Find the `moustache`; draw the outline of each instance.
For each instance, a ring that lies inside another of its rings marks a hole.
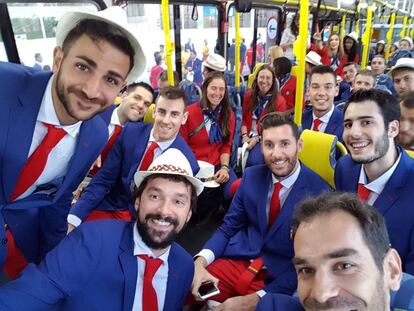
[[[76,95],[78,97],[86,100],[92,103],[92,104],[105,105],[105,101],[101,99],[97,98],[92,98],[90,97],[83,91],[74,86],[71,86],[67,88],[68,93],[72,93]]]
[[[350,299],[338,297],[329,299],[325,302],[321,303],[313,299],[306,299],[303,304],[306,309],[316,311],[320,310],[337,309],[342,309],[346,308],[348,310],[357,311],[359,308],[367,306],[363,300],[354,298],[355,299]]]
[[[148,221],[152,219],[154,220],[158,220],[166,222],[168,222],[174,226],[175,227],[179,226],[178,225],[178,220],[174,218],[170,217],[162,217],[162,215],[158,214],[149,214],[145,216],[145,221]]]

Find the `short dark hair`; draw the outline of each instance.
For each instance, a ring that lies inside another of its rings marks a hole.
[[[311,81],[313,75],[316,74],[331,74],[334,78],[335,83],[336,83],[337,75],[335,71],[329,66],[325,65],[319,65],[312,68],[309,78],[309,81]]]
[[[402,98],[400,103],[405,107],[411,109],[413,109],[414,107],[414,91],[409,91],[411,92],[406,93]]]
[[[259,134],[262,134],[264,130],[275,127],[277,127],[285,125],[289,125],[296,140],[297,141],[298,141],[300,136],[298,126],[295,124],[292,116],[288,114],[284,113],[276,112],[272,112],[267,114],[260,120],[261,128],[261,133]]]
[[[276,75],[280,75],[284,76],[289,73],[291,72],[292,64],[290,60],[286,57],[280,57],[273,60],[273,65]]]
[[[360,104],[366,101],[372,101],[376,103],[379,108],[384,120],[385,129],[388,131],[389,123],[395,120],[400,121],[400,108],[396,100],[393,96],[386,92],[380,90],[372,89],[367,90],[360,90],[352,94],[344,106],[344,114],[351,103],[355,103]]]
[[[171,100],[182,99],[183,101],[183,105],[186,106],[186,96],[184,92],[178,87],[176,87],[168,86],[168,87],[161,89],[157,98],[157,102],[161,96]]]
[[[353,62],[348,62],[344,64],[342,68],[343,68],[353,65],[356,69],[357,67],[357,65]]]
[[[128,85],[126,88],[126,92],[133,92],[137,87],[141,87],[145,89],[151,93],[153,98],[152,101],[154,101],[155,94],[153,89],[148,83],[142,82],[136,82],[138,83],[133,83]]]
[[[195,186],[191,183],[189,181],[186,177],[181,175],[165,174],[151,174],[144,179],[139,186],[134,188],[132,195],[133,202],[142,195],[143,192],[150,181],[156,178],[161,178],[166,179],[170,181],[177,182],[177,183],[181,182],[185,184],[190,187],[191,191],[190,208],[193,214],[196,213],[197,205],[197,192]]]
[[[332,192],[322,194],[317,197],[307,199],[298,205],[294,212],[292,220],[292,238],[293,240],[300,224],[304,222],[309,222],[317,216],[327,215],[336,211],[341,211],[351,215],[358,221],[361,229],[363,239],[367,245],[379,270],[383,273],[383,262],[386,255],[390,248],[390,242],[386,225],[383,216],[373,207],[363,202],[353,194],[349,193]]]
[[[377,55],[374,55],[372,59],[376,58],[380,58],[384,60],[385,63],[385,59],[384,55],[380,54],[375,54]]]
[[[157,80],[160,81],[168,81],[168,70],[164,70],[158,75]],[[173,71],[174,87],[178,87],[180,82],[180,79],[178,73],[175,71]]]
[[[69,51],[74,42],[78,40],[84,34],[88,36],[91,40],[95,42],[102,41],[106,41],[130,57],[130,62],[129,71],[134,67],[134,60],[135,52],[128,38],[115,26],[103,21],[88,19],[84,19],[79,22],[68,34],[63,42],[62,47],[62,51]]]
[[[375,86],[376,77],[374,73],[370,70],[364,69],[360,70],[359,70],[355,76],[355,78],[360,75],[363,76],[370,77],[374,80],[374,84]]]

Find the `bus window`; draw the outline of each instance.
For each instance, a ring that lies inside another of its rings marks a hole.
[[[8,61],[8,60],[5,49],[1,34],[0,32],[0,61]]]

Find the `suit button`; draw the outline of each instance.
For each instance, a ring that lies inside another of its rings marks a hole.
[[[3,245],[6,245],[8,243],[8,239],[7,238],[3,238],[1,241],[2,246]]]

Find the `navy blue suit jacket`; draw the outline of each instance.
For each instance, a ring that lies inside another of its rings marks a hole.
[[[290,220],[295,206],[307,196],[315,196],[330,189],[329,185],[316,174],[302,164],[300,173],[272,227],[268,231],[268,222],[266,214],[266,202],[269,188],[272,183],[271,171],[264,165],[258,165],[246,169],[239,187],[221,226],[203,248],[213,251],[215,258],[252,259],[262,256],[268,272],[268,277],[266,281],[265,291],[278,293],[291,294],[296,290],[297,283],[296,274],[292,263],[292,259],[294,255],[293,244],[290,238]]]
[[[298,298],[287,295],[279,294],[267,294],[261,299],[256,307],[256,311],[304,311],[304,309],[300,303]]]
[[[134,246],[133,235],[133,223],[115,220],[105,220],[97,222],[91,222],[82,225],[71,233],[52,251],[47,255],[44,261],[38,266],[31,264],[24,270],[20,278],[7,284],[0,288],[0,310],[18,311],[53,310],[65,311],[84,310],[110,311],[119,310],[128,311],[132,310],[137,282],[138,270],[137,258],[133,253]],[[192,257],[183,249],[179,245],[174,243],[171,247],[168,259],[168,276],[164,310],[181,310],[186,296],[192,283],[194,268]]]
[[[414,179],[414,161],[406,152],[399,148],[399,152],[402,153],[401,159],[395,170],[379,196],[373,204],[385,218],[392,247],[396,249],[402,258],[403,266],[403,271],[414,274],[414,214],[413,201]],[[356,193],[361,168],[361,164],[355,163],[349,154],[338,161],[335,171],[335,184],[337,190]]]
[[[107,108],[106,110],[99,114],[99,115],[108,127],[110,124],[110,123],[112,116],[113,112],[117,107],[117,105],[113,104],[113,105]]]
[[[343,111],[340,109],[335,107],[325,130],[325,133],[330,134],[337,136],[338,140],[342,142],[343,142]],[[302,125],[303,129],[311,129],[312,127],[313,120],[312,109],[308,109],[303,112],[302,119]]]
[[[0,207],[1,211],[0,220],[0,239],[5,242],[5,232],[3,223],[6,222],[19,248],[30,262],[38,261],[65,236],[67,228],[66,218],[69,211],[73,193],[86,175],[91,165],[96,159],[105,145],[108,137],[107,128],[101,119],[97,117],[82,123],[74,153],[70,161],[67,174],[40,187],[33,193],[25,198],[13,202],[9,201],[22,169],[27,160],[38,114],[45,89],[51,76],[51,72],[35,71],[31,68],[9,63],[0,63],[0,122],[2,129],[0,133]],[[6,243],[1,242],[0,247],[0,267],[3,263],[6,250]]]
[[[151,124],[130,122],[126,125],[111,150],[101,169],[93,178],[90,183],[69,213],[78,217],[83,220],[95,209],[104,210],[130,210],[134,215],[135,211],[132,200],[133,178],[136,172],[147,147],[153,125]],[[199,168],[197,161],[194,154],[185,141],[179,134],[169,148],[176,148],[182,151],[189,161],[193,170],[194,175],[198,172]]]

